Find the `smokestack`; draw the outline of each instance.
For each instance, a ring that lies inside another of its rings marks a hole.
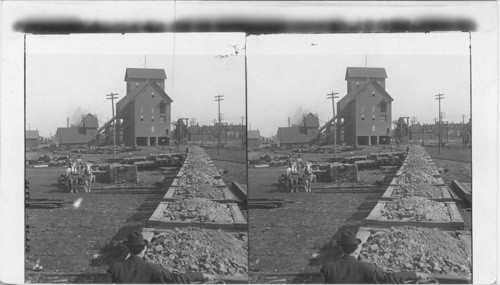
[[[67,126],[69,129],[69,117],[67,117]]]
[[[290,127],[290,117],[288,117],[288,127]]]

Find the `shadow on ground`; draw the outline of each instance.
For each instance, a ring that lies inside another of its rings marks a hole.
[[[319,254],[317,258],[312,258],[308,261],[310,266],[320,266],[327,262],[336,260],[342,256],[342,252],[341,248],[337,244],[336,240],[337,242],[340,238],[340,234],[346,230],[351,230],[352,232],[357,233],[361,225],[362,220],[368,216],[378,202],[382,194],[379,190],[378,192],[371,193],[347,219],[345,223],[341,226],[328,242],[324,244],[319,248],[318,253]]]
[[[137,208],[132,216],[128,218],[125,225],[119,229],[117,233],[112,237],[111,241],[101,248],[99,253],[101,257],[93,260],[90,262],[90,266],[95,267],[109,266],[111,264],[115,262],[123,261],[126,257],[128,253],[128,250],[124,243],[129,233],[134,230],[141,231],[147,221],[151,216],[158,206],[163,197],[173,181],[174,180],[170,180],[162,186],[163,191],[154,194],[150,194],[142,204]]]

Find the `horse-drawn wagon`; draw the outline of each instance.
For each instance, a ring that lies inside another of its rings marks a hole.
[[[315,182],[315,176],[312,169],[312,165],[310,162],[304,163],[300,162],[292,162],[290,167],[287,168],[285,173],[280,174],[278,180],[279,184],[287,187],[290,192],[298,192],[298,187],[303,185],[305,192],[311,192],[311,185],[314,180]]]
[[[74,162],[72,166],[66,169],[65,173],[60,174],[58,178],[58,184],[65,186],[68,191],[72,193],[74,192],[78,192],[79,189],[83,189],[86,193],[91,191],[91,183],[95,181],[95,177],[92,173],[91,164],[89,163],[78,163]]]

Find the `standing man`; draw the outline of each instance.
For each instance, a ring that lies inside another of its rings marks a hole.
[[[189,283],[199,281],[214,280],[215,276],[210,274],[196,273],[192,272],[181,274],[175,274],[168,271],[155,264],[145,261],[144,258],[145,253],[148,242],[143,238],[142,234],[136,231],[133,231],[128,235],[127,246],[131,255],[125,261],[112,264],[109,268],[107,272],[113,283],[146,284],[156,284],[160,283],[164,284],[177,283]]]
[[[354,253],[361,243],[361,240],[357,239],[355,234],[348,230],[342,233],[340,241],[338,243],[343,250],[344,254],[341,258],[335,261],[324,264],[321,269],[319,283],[342,284],[380,283],[389,283],[398,284],[408,280],[427,279],[428,274],[406,271],[391,273],[385,272],[372,264],[356,260]]]

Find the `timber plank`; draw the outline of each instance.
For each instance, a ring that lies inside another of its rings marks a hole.
[[[469,233],[466,234],[459,234],[459,237],[461,241],[462,241],[467,252],[472,259],[472,245],[471,234]]]
[[[459,181],[457,180],[452,180],[452,187],[461,198],[466,200],[469,204],[470,203],[472,202],[472,198],[471,189],[470,189],[465,185]]]
[[[381,214],[382,209],[386,206],[386,201],[379,201],[374,208],[370,213],[369,216],[364,220],[378,220]]]
[[[245,224],[247,223],[241,211],[236,203],[230,203],[229,206],[231,210],[233,217],[235,223],[240,223]]]

